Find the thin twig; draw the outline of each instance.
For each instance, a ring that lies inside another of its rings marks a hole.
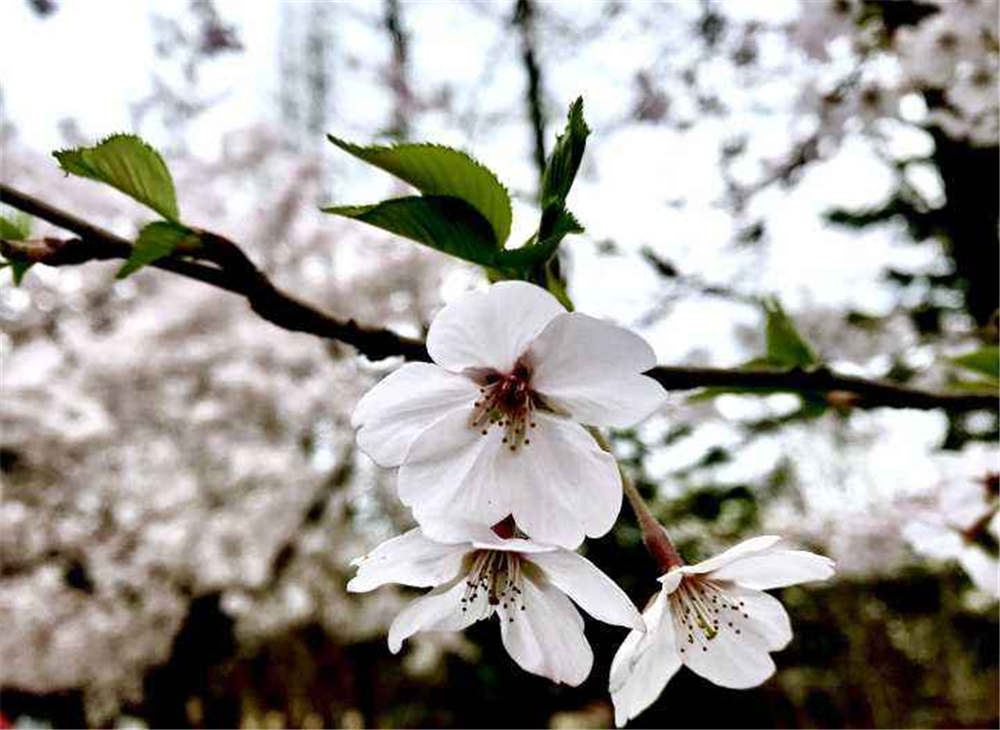
[[[408,360],[425,361],[429,359],[425,344],[384,329],[362,327],[352,320],[340,320],[278,289],[252,262],[237,244],[213,233],[201,232],[203,248],[195,253],[202,261],[172,256],[153,262],[153,266],[242,295],[258,315],[284,329],[306,333],[349,344],[371,360],[400,355]],[[954,413],[981,410],[996,412],[999,404],[996,394],[962,393],[936,393],[876,380],[840,375],[825,368],[809,370],[749,370],[718,368],[658,366],[647,372],[668,390],[681,391],[712,387],[788,392],[824,398],[832,404],[866,408],[883,407],[925,409],[940,408]],[[0,241],[0,252],[5,258],[58,266],[75,265],[93,261],[128,258],[132,248],[130,242],[0,182],[0,201],[77,234],[80,238],[66,239],[49,238],[29,241]]]

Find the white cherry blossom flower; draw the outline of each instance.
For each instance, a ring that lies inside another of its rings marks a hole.
[[[616,724],[621,727],[653,703],[682,664],[717,685],[738,689],[756,686],[768,679],[776,668],[768,653],[784,648],[792,638],[790,619],[779,601],[762,591],[830,577],[834,574],[833,560],[812,553],[778,547],[778,536],[760,536],[745,541],[702,563],[674,567],[658,579],[663,586],[644,611],[647,632],[632,631],[616,653],[611,669],[609,686],[615,708]]]
[[[939,486],[932,502],[903,527],[902,535],[915,551],[930,558],[943,561],[956,560],[979,589],[994,598],[1000,598],[1000,561],[976,541],[980,534],[995,531],[1000,507],[997,484],[1000,473],[1000,457],[995,446],[972,443],[959,454],[939,457],[946,474],[945,481]]]
[[[586,536],[599,537],[611,528],[621,507],[622,488],[614,458],[600,448],[582,425],[627,427],[643,419],[664,403],[665,391],[655,380],[640,373],[655,366],[654,352],[642,338],[618,326],[564,308],[544,289],[522,282],[503,282],[462,297],[443,308],[430,325],[426,346],[435,364],[409,363],[382,380],[359,402],[352,419],[359,446],[381,466],[399,468],[399,495],[420,523],[429,514],[496,524],[510,514],[527,535],[544,543],[576,548]]]
[[[494,529],[465,521],[449,525],[430,518],[424,525],[380,544],[373,552],[355,561],[358,573],[346,586],[350,592],[365,592],[389,583],[434,589],[411,603],[393,620],[388,637],[389,650],[397,654],[404,640],[420,631],[458,631],[495,614],[499,619],[502,641],[510,656],[525,670],[574,687],[582,682],[591,670],[593,655],[583,630],[583,620],[570,599],[596,619],[640,631],[645,627],[638,611],[621,589],[592,563],[573,551],[510,536],[509,519]],[[449,535],[448,543],[431,539],[427,533]],[[466,534],[461,542],[450,539],[454,534]]]

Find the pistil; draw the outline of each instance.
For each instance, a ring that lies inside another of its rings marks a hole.
[[[496,426],[505,432],[501,442],[508,446],[511,451],[516,451],[518,447],[530,445],[529,429],[536,427],[536,423],[530,419],[535,406],[535,397],[530,387],[530,373],[527,367],[519,362],[510,373],[504,374],[493,372],[485,376],[485,383],[480,389],[480,395],[473,405],[474,410],[470,420],[470,426],[479,429],[484,437],[492,426]]]

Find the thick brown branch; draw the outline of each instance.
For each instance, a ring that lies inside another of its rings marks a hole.
[[[425,343],[401,336],[389,330],[362,327],[352,320],[341,321],[277,289],[234,242],[212,233],[202,232],[203,248],[197,255],[207,263],[175,258],[162,259],[152,265],[242,295],[258,315],[284,329],[306,333],[350,344],[372,360],[399,355],[409,360],[428,361]],[[769,371],[714,368],[658,366],[647,372],[669,390],[690,390],[707,387],[727,387],[817,395],[837,404],[868,408],[881,407],[928,409],[940,408],[950,411],[999,410],[996,395],[935,393],[886,382],[836,374],[824,368],[814,370]],[[0,254],[7,258],[59,266],[80,264],[89,261],[128,258],[132,246],[124,239],[0,183],[0,201],[78,234],[79,238],[65,240],[52,238],[30,241],[0,241]]]

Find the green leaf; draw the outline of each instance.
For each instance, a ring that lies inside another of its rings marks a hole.
[[[157,212],[165,218],[176,222],[179,216],[174,187],[170,172],[159,153],[136,135],[116,134],[107,138],[94,147],[82,147],[53,153],[64,171],[108,184]]]
[[[974,380],[960,379],[951,383],[949,389],[955,392],[997,395],[1000,385],[997,380],[978,379]]]
[[[12,217],[0,215],[0,239],[12,241],[19,241],[27,239],[30,234],[31,224],[31,217],[17,210]],[[0,269],[9,265],[15,287],[20,285],[26,272],[35,262],[17,259],[0,263]]]
[[[371,205],[325,207],[322,211],[361,221],[429,246],[445,253],[484,266],[494,266],[498,253],[494,244],[494,234],[489,222],[470,204],[460,198],[444,196],[412,196],[387,200]]]
[[[31,224],[30,217],[20,212],[16,212],[14,217],[7,217],[0,214],[0,238],[7,240],[26,240],[30,234]]]
[[[582,159],[590,130],[583,118],[583,102],[582,97],[574,101],[569,110],[565,132],[558,136],[555,146],[544,171],[541,184],[541,199],[543,210],[554,205],[559,206],[564,202],[574,181]]]
[[[771,364],[784,367],[799,367],[804,368],[818,363],[818,359],[810,346],[797,331],[792,321],[786,314],[778,301],[772,298],[763,303],[766,319],[766,358]]]
[[[510,233],[512,215],[509,195],[492,171],[461,150],[433,144],[402,144],[389,147],[381,146],[361,147],[328,134],[328,139],[338,147],[362,160],[378,167],[411,184],[426,196],[449,197],[461,199],[478,212],[490,225],[495,249],[502,248]]]
[[[986,376],[994,380],[1000,379],[1000,346],[986,346],[979,349],[951,359],[952,362],[963,368]]]
[[[513,249],[507,249],[500,252],[497,259],[500,266],[526,271],[544,263],[552,257],[563,237],[570,233],[581,233],[584,229],[568,210],[562,209],[556,220],[552,225],[550,234],[546,239],[536,242],[533,236],[526,245]]]
[[[197,233],[183,225],[164,221],[157,221],[143,227],[133,245],[132,252],[128,259],[116,274],[116,278],[123,279],[143,267],[169,255],[183,242],[193,243],[197,241]]]
[[[21,260],[11,260],[9,261],[0,262],[0,269],[7,267],[11,269],[12,276],[15,287],[20,285],[26,272],[36,262]]]

